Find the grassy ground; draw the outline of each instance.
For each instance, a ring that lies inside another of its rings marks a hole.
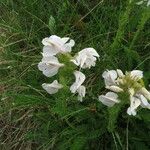
[[[113,131],[109,132],[107,128],[107,123],[112,119],[108,117],[107,108],[97,101],[98,95],[104,92],[104,83],[101,77],[102,72],[106,69],[115,69],[119,68],[125,71],[127,70],[140,69],[144,71],[144,80],[147,88],[150,80],[150,8],[143,6],[139,6],[124,0],[39,0],[1,0],[0,5],[1,16],[0,29],[1,35],[0,42],[1,46],[0,53],[0,91],[1,95],[0,106],[0,150],[22,150],[39,149],[46,150],[50,149],[67,150],[69,149],[74,150],[97,150],[118,149],[148,150],[150,146],[149,144],[150,134],[150,118],[149,111],[143,109],[139,111],[137,117],[129,117],[126,113],[127,105],[120,112]],[[45,37],[53,34],[60,36],[68,36],[72,38],[76,41],[76,46],[72,53],[74,54],[85,47],[94,47],[100,55],[100,59],[97,63],[96,67],[86,71],[87,79],[86,83],[88,91],[87,95],[83,103],[79,103],[75,98],[68,103],[67,111],[64,116],[60,109],[53,109],[59,97],[50,96],[42,89],[41,84],[53,80],[44,77],[37,67],[38,62],[41,60],[41,55],[42,47],[41,40]]]

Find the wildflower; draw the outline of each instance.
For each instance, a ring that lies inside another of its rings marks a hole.
[[[102,75],[103,79],[104,77],[105,85],[108,86],[116,85],[117,73],[115,70],[109,70],[105,71]]]
[[[110,90],[114,92],[118,93],[119,92],[125,92],[129,94],[130,103],[130,107],[127,110],[127,114],[135,116],[136,114],[137,108],[140,106],[144,108],[146,108],[150,109],[150,105],[147,100],[150,100],[150,93],[144,86],[142,81],[143,75],[143,71],[138,70],[134,70],[130,72],[126,72],[124,75],[123,72],[121,70],[117,69],[116,71],[114,70],[108,70],[103,73],[102,76],[104,78],[105,82],[105,87]],[[104,96],[104,95],[99,96],[100,101],[104,104],[110,107],[111,107],[115,104],[115,100],[114,103],[110,100],[111,96],[107,95],[109,92]],[[112,95],[113,100],[114,100],[114,96]],[[111,103],[109,102],[111,101]]]
[[[99,57],[99,55],[94,48],[86,48],[82,50],[81,50],[73,60],[71,60],[75,65],[79,66],[84,69],[87,68],[91,68],[91,66],[95,66],[96,62],[95,64],[96,60],[96,57]]]
[[[42,85],[43,89],[44,89],[50,94],[54,94],[58,92],[58,90],[62,88],[63,86],[60,84],[59,84],[57,80],[54,80],[51,84],[43,83]]]
[[[85,80],[85,76],[82,72],[78,71],[75,71],[74,74],[76,79],[74,83],[71,85],[70,90],[72,93],[76,93],[76,91],[79,95],[78,96],[78,100],[81,101],[82,101],[82,98],[85,97],[85,86],[82,85],[82,84]]]
[[[48,77],[51,77],[57,74],[60,67],[64,66],[64,64],[59,63],[58,59],[54,56],[44,56],[42,60],[38,65],[38,69],[43,72],[44,75]]]
[[[65,37],[61,38],[55,35],[51,35],[49,38],[47,37],[42,40],[42,44],[44,45],[43,50],[43,55],[50,56],[57,55],[55,54],[62,53],[66,53],[71,52],[72,48],[75,44],[74,40],[70,39],[69,37]]]
[[[140,104],[141,104],[140,99],[137,98],[133,96],[131,97],[130,98],[130,106],[127,110],[127,112],[130,116],[131,115],[135,116],[136,114],[136,110]]]
[[[140,94],[136,94],[135,96],[130,96],[130,106],[127,110],[127,112],[130,116],[131,115],[135,116],[136,114],[136,109],[140,106],[144,108],[150,109],[150,105],[147,100],[144,96]]]
[[[100,101],[105,105],[109,107],[115,106],[114,105],[115,103],[119,103],[118,96],[116,93],[112,92],[108,92],[108,93],[105,94],[107,95],[100,95],[99,97],[99,101]]]

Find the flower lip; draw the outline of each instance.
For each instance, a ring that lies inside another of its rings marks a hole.
[[[42,61],[38,64],[38,69],[43,72],[44,75],[48,77],[51,77],[57,74],[59,69],[59,68],[64,66],[64,64],[59,63],[58,59],[54,56],[49,56],[47,57],[43,57]]]
[[[72,93],[75,93],[77,90],[82,84],[85,80],[85,76],[82,72],[78,71],[74,71],[75,78],[76,78],[75,82],[71,85],[70,89]]]
[[[76,78],[74,83],[71,85],[70,89],[71,93],[76,93],[77,91],[78,95],[78,99],[81,103],[83,101],[83,97],[85,97],[86,91],[85,85],[84,87],[82,84],[85,80],[85,76],[82,72],[78,71],[74,71],[75,78]]]
[[[71,52],[71,49],[75,44],[74,40],[73,40],[68,37],[61,38],[55,35],[51,35],[48,39],[48,37],[43,39],[42,42],[43,45],[46,46],[45,48],[52,50],[52,54],[55,55],[58,53],[64,53]],[[51,52],[50,50],[49,54]]]
[[[57,93],[59,89],[63,88],[64,87],[60,84],[59,84],[57,80],[54,80],[53,82],[49,84],[47,83],[43,83],[42,85],[43,89],[45,89],[49,94],[53,94]]]
[[[130,106],[127,110],[127,112],[130,116],[131,115],[135,116],[136,114],[136,109],[140,106],[141,102],[140,99],[134,96],[130,96]]]
[[[108,92],[108,93],[105,94],[107,95],[100,95],[99,97],[99,101],[100,101],[105,105],[109,107],[112,107],[115,103],[119,103],[120,102],[118,98],[118,95],[116,93],[112,92]]]
[[[130,72],[130,74],[131,78],[135,79],[139,79],[138,80],[142,78],[143,78],[143,71],[138,70],[134,70]]]
[[[105,85],[108,86],[116,85],[117,73],[115,70],[106,70],[108,71],[104,71],[102,75],[103,79],[104,77]]]

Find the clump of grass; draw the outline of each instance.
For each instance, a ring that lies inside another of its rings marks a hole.
[[[104,92],[104,84],[100,74],[106,69],[113,69],[120,68],[124,71],[134,69],[142,69],[145,73],[145,81],[147,84],[150,79],[149,66],[150,55],[149,50],[149,28],[150,24],[149,19],[149,11],[147,8],[134,5],[124,1],[115,0],[101,1],[96,0],[92,1],[78,0],[71,1],[67,0],[63,1],[59,0],[54,1],[30,0],[17,1],[7,0],[9,1],[1,0],[1,20],[0,25],[1,37],[0,41],[1,45],[0,58],[0,91],[1,95],[0,106],[0,149],[55,149],[72,149],[76,150],[83,149],[123,149],[126,147],[129,149],[148,149],[149,143],[149,136],[148,131],[150,118],[148,110],[141,110],[139,114],[136,118],[128,118],[125,114],[126,108],[118,109],[119,114],[113,110],[108,111],[114,115],[113,119],[109,118],[106,110],[107,108],[98,102],[97,95]],[[63,97],[58,98],[49,95],[41,88],[41,84],[45,82],[51,82],[54,78],[45,78],[37,68],[37,64],[41,58],[40,53],[42,49],[41,39],[55,33],[60,36],[69,36],[75,40],[78,46],[71,53],[75,53],[87,46],[95,48],[100,55],[100,60],[95,67],[86,72],[88,75],[86,83],[88,91],[87,96],[83,103],[79,103],[77,100],[70,96],[67,105],[67,109],[64,115],[56,105]]]

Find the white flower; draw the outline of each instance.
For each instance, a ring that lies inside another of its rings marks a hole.
[[[143,78],[143,71],[138,70],[134,70],[130,72],[130,75],[132,79],[137,79],[138,80]]]
[[[86,48],[84,49],[79,52],[78,53],[76,57],[74,58],[76,59],[71,60],[75,65],[79,66],[84,69],[87,68],[91,68],[91,66],[95,66],[96,62],[95,64],[96,60],[96,57],[99,57],[99,55],[94,48]]]
[[[115,72],[115,70],[105,71],[102,75],[105,81],[105,88],[110,90],[114,92],[126,92],[129,94],[130,98],[130,106],[127,110],[127,114],[135,116],[136,115],[136,111],[139,106],[150,109],[150,105],[148,102],[149,99],[150,101],[150,92],[145,88],[142,83],[137,81],[141,80],[142,82],[143,75],[143,71],[139,70],[134,70],[130,72],[126,72],[124,75],[123,72],[121,70],[117,69]],[[114,100],[115,99],[113,95],[111,96],[107,95],[109,92],[105,95],[101,95],[99,98],[100,101],[104,104],[110,107],[114,105],[116,101],[112,101],[111,98]]]
[[[65,65],[60,63],[59,63],[58,59],[54,56],[45,56],[45,58],[44,56],[42,60],[38,65],[38,69],[43,72],[44,75],[48,77],[51,77],[57,74],[58,73],[58,69],[63,66]]]
[[[71,92],[74,93],[77,91],[77,90],[82,84],[85,80],[85,76],[82,72],[78,71],[75,71],[74,73],[76,80],[75,81],[70,88]]]
[[[99,101],[100,101],[105,105],[109,107],[115,106],[114,105],[115,103],[119,103],[118,96],[116,93],[112,92],[108,92],[108,93],[105,94],[107,95],[100,95],[99,97]]]
[[[58,92],[58,90],[62,88],[63,86],[60,84],[59,84],[57,80],[54,80],[51,84],[43,83],[42,85],[43,89],[44,89],[50,94],[54,94]]]
[[[116,85],[117,73],[115,70],[109,70],[105,71],[102,75],[103,79],[104,77],[105,85],[108,86]]]
[[[140,94],[136,94],[135,96],[130,96],[130,106],[127,110],[127,112],[130,116],[131,115],[135,116],[136,114],[136,109],[140,106],[144,107],[142,108],[146,108],[150,109],[150,105],[147,100],[144,96]]]
[[[78,71],[75,71],[74,74],[76,79],[74,83],[71,85],[70,90],[72,93],[76,93],[76,91],[79,95],[78,96],[78,100],[82,102],[82,98],[85,97],[85,91],[86,93],[85,86],[82,86],[82,84],[85,80],[85,76],[82,72]]]
[[[64,53],[71,52],[72,48],[75,44],[74,40],[73,40],[68,37],[61,38],[55,35],[52,35],[52,36],[45,38],[42,40],[42,44],[44,45],[43,50],[43,55],[50,56],[56,55],[58,53]]]
[[[136,110],[138,107],[139,105],[140,107],[141,102],[139,98],[132,96],[130,96],[130,106],[127,110],[127,112],[130,116],[131,115],[135,116],[136,114]]]

